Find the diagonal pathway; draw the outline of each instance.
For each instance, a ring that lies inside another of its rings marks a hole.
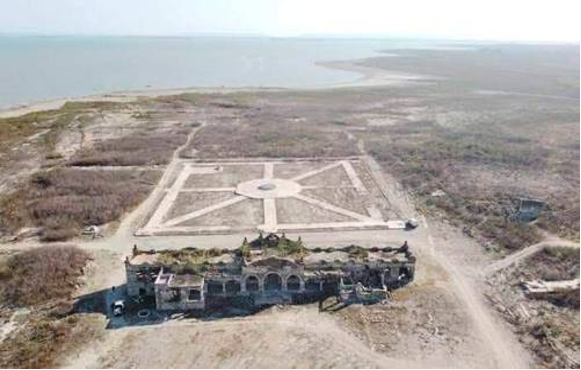
[[[179,191],[181,192],[233,192],[237,189],[234,187],[215,187],[210,188],[183,188]]]
[[[355,170],[351,164],[351,163],[345,160],[340,161],[340,162],[342,166],[350,181],[355,188],[358,193],[362,194],[366,194],[367,190],[363,183],[360,179]]]
[[[341,166],[341,162],[336,162],[326,166],[304,173],[293,178],[290,179],[294,181],[299,181],[326,171],[336,167]]]
[[[177,198],[182,188],[190,175],[190,172],[187,165],[182,170],[177,178],[173,184],[169,189],[157,208],[147,223],[144,228],[149,229],[158,227],[163,221],[163,219],[173,205]]]
[[[337,160],[324,166],[300,174],[289,180],[275,179],[275,166],[280,162],[262,162],[263,170],[262,178],[250,181],[259,184],[280,181],[285,181],[295,184],[298,189],[293,195],[286,192],[272,194],[275,190],[269,191],[262,189],[257,190],[253,188],[255,196],[251,196],[239,190],[240,184],[236,187],[223,186],[198,188],[192,187],[184,187],[187,180],[195,171],[186,163],[169,189],[162,189],[165,193],[150,219],[142,230],[155,234],[166,232],[200,232],[199,228],[215,231],[240,229],[239,225],[218,225],[205,227],[179,225],[184,222],[230,206],[251,198],[262,200],[264,224],[253,226],[263,231],[274,232],[287,228],[291,229],[316,228],[333,226],[338,228],[345,227],[390,227],[389,222],[384,221],[377,209],[371,209],[368,214],[355,212],[327,202],[299,193],[301,188],[308,189],[327,188],[331,191],[341,188],[351,188],[363,195],[368,192],[352,164],[347,160]],[[345,216],[351,219],[343,222],[325,222],[325,220],[307,224],[286,224],[282,225],[278,223],[277,212],[278,205],[275,199],[279,197],[293,197],[312,206],[337,214]],[[182,192],[208,193],[213,192],[233,192],[235,197],[187,213],[170,219],[165,220],[172,206],[179,201],[179,195]],[[323,173],[335,168],[342,168],[349,179],[350,185],[306,186],[302,187],[297,181]],[[277,191],[280,184],[276,183]]]
[[[196,218],[209,213],[238,203],[247,199],[249,199],[243,196],[236,196],[225,201],[218,203],[212,205],[186,214],[172,219],[165,222],[161,225],[165,227],[174,226],[186,221]]]
[[[332,204],[300,194],[297,194],[293,197],[302,201],[326,210],[352,218],[364,222],[369,222],[376,223],[376,220],[364,215],[332,205]]]

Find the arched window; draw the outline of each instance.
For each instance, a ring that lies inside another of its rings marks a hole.
[[[269,273],[265,278],[264,282],[264,286],[266,291],[272,291],[281,290],[282,286],[282,279],[280,275],[276,273]]]
[[[287,290],[292,291],[299,291],[301,286],[301,281],[299,277],[295,275],[292,275],[287,278]]]
[[[245,281],[246,291],[255,292],[259,290],[259,279],[255,276],[248,276]]]

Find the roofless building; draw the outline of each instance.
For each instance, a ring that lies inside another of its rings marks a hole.
[[[141,251],[135,247],[132,256],[125,261],[128,292],[131,297],[154,298],[157,310],[182,310],[203,309],[228,305],[247,305],[254,306],[308,302],[335,295],[343,301],[377,301],[385,299],[391,290],[403,286],[414,279],[415,258],[406,243],[401,247],[363,248],[355,245],[342,248],[310,249],[305,248],[300,238],[296,241],[272,233],[265,237],[261,235],[250,243],[245,239],[239,249],[230,250],[205,250],[189,248],[178,250],[154,251]]]

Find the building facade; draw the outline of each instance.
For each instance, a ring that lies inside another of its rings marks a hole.
[[[134,247],[132,258],[126,258],[127,288],[130,297],[155,298],[155,307],[160,310],[182,310],[203,309],[228,305],[260,306],[264,305],[301,303],[335,295],[343,301],[375,301],[385,299],[390,290],[403,286],[413,280],[416,260],[406,244],[397,248],[390,247],[365,249],[361,247],[353,246],[342,248],[308,249],[303,246],[301,240],[293,241],[283,236],[270,234],[266,237],[260,236],[252,242],[244,241],[241,247],[235,250],[207,250],[187,249],[176,251],[141,251]]]

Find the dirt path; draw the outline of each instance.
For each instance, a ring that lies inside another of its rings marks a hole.
[[[487,304],[479,290],[446,254],[441,252],[437,247],[426,219],[422,216],[427,245],[421,244],[417,247],[426,249],[426,255],[440,265],[447,272],[451,284],[449,288],[466,308],[484,343],[490,350],[495,357],[493,361],[498,368],[529,368],[528,357],[510,332],[504,328],[492,310]],[[390,204],[409,217],[416,214],[412,201],[402,191],[398,191],[391,183],[396,181],[386,181],[385,174],[378,162],[366,153],[363,142],[359,139],[358,144],[359,149],[366,157],[366,162],[370,170]],[[447,243],[443,239],[441,243]]]
[[[580,247],[579,243],[572,242],[555,236],[549,236],[544,240],[536,244],[534,244],[493,263],[484,269],[483,274],[485,276],[490,275],[522,260],[539,252],[543,249],[549,247],[555,247],[578,248]]]
[[[424,217],[424,225],[432,255],[439,265],[446,270],[452,284],[450,288],[465,306],[473,322],[479,331],[479,335],[488,348],[495,356],[494,362],[497,368],[529,368],[527,356],[524,356],[524,349],[520,348],[509,331],[502,327],[497,318],[493,316],[492,308],[487,307],[482,294],[478,293],[477,287],[473,286],[464,274],[462,274],[455,264],[450,261],[444,253],[439,253],[432,236],[427,222]]]

